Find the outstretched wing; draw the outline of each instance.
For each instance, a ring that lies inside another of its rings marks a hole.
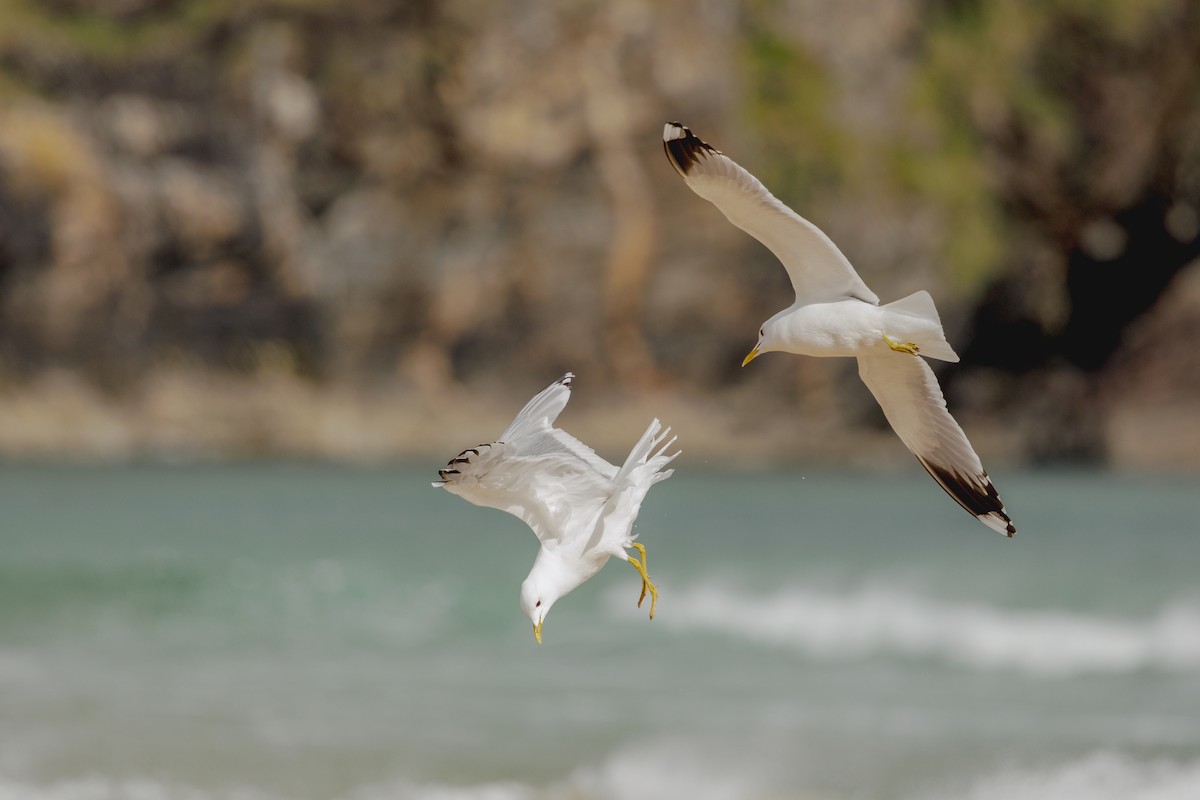
[[[521,454],[530,455],[563,451],[574,456],[598,472],[611,478],[617,471],[616,467],[599,457],[591,447],[552,425],[569,400],[575,374],[568,372],[529,401],[500,436],[499,441],[514,445]]]
[[[1010,537],[1017,532],[996,490],[962,429],[948,411],[943,394],[932,371],[922,357],[889,352],[858,356],[860,376],[881,406],[888,421],[902,441],[943,489],[962,507],[990,528]]]
[[[478,505],[503,510],[523,520],[543,542],[560,539],[573,528],[572,522],[583,516],[592,515],[608,498],[617,469],[599,457],[583,443],[551,425],[568,402],[573,375],[568,373],[536,396],[523,408],[498,441],[466,449],[437,472],[441,480],[433,484]]]
[[[507,442],[527,434],[549,429],[553,424],[569,400],[575,374],[568,372],[536,395],[521,409],[510,424],[500,436],[498,441]]]
[[[716,206],[734,225],[748,233],[771,250],[787,270],[798,300],[805,302],[819,302],[851,297],[878,305],[878,298],[865,284],[839,249],[819,228],[797,214],[771,194],[761,182],[730,158],[695,136],[686,126],[676,122],[666,124],[664,131],[664,149],[670,162],[693,191]]]

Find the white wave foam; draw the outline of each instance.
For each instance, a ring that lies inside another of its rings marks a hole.
[[[1049,768],[1026,770],[1011,768],[980,779],[967,788],[937,795],[934,800],[1074,800],[1193,800],[1200,797],[1200,760],[1184,763],[1163,760],[1139,761],[1119,753],[1099,752],[1079,760]]]
[[[531,786],[513,782],[502,782],[460,786],[436,784],[418,784],[405,781],[399,781],[388,785],[367,787],[356,791],[350,796],[350,800],[537,800],[538,794]]]
[[[1149,620],[1135,621],[1054,611],[1025,611],[968,603],[952,603],[897,589],[867,588],[843,594],[804,589],[790,589],[760,596],[720,585],[703,585],[663,595],[658,614],[664,625],[685,629],[715,631],[764,644],[790,648],[816,658],[853,658],[888,652],[909,656],[940,658],[979,669],[1013,669],[1041,676],[1066,676],[1083,673],[1125,673],[1142,669],[1189,670],[1200,667],[1200,604],[1183,602],[1167,606]],[[613,606],[625,612],[626,602]]]
[[[638,745],[614,752],[597,764],[577,769],[561,781],[539,788],[516,782],[498,782],[459,786],[403,780],[362,788],[346,796],[345,800],[631,800],[685,797],[694,800],[753,800],[783,796],[769,785],[767,764],[733,760],[680,745]],[[1009,767],[958,786],[919,795],[919,800],[1171,800],[1194,800],[1200,796],[1200,761],[1139,760],[1120,753],[1103,751],[1061,765],[1033,768]],[[0,800],[283,800],[287,798],[246,787],[212,790],[142,778],[119,779],[91,776],[39,784],[0,778]],[[799,798],[810,797],[806,791],[793,788],[785,796]]]
[[[0,778],[0,800],[291,800],[286,797],[262,792],[248,787],[217,790],[207,790],[183,784],[163,782],[146,778],[117,779],[98,776],[86,776],[40,783],[34,783]],[[539,800],[544,796],[532,788],[518,783],[492,783],[469,786],[456,786],[399,781],[388,785],[363,788],[351,794],[346,800]]]
[[[38,784],[8,779],[0,776],[0,800],[217,800],[286,800],[273,795],[269,795],[250,788],[234,788],[219,792],[208,792],[191,786],[166,783],[146,778],[116,779],[94,776],[65,779],[42,784]]]
[[[764,781],[765,764],[744,764],[744,770],[731,770],[729,760],[681,746],[659,745],[633,747],[615,752],[595,766],[579,768],[564,780],[539,790],[519,783],[497,783],[458,787],[401,783],[356,793],[351,800],[617,800],[634,800],[685,797],[691,800],[749,800],[780,796],[778,790],[769,788]],[[1123,754],[1104,751],[1064,764],[1043,768],[1007,768],[942,793],[921,795],[921,800],[1135,800],[1194,800],[1200,796],[1200,760],[1184,763],[1162,760],[1140,761]],[[806,792],[793,788],[787,797],[809,797]]]
[[[440,784],[417,784],[402,780],[388,784],[363,788],[351,795],[350,800],[660,800],[664,798],[687,798],[691,800],[756,800],[777,795],[767,793],[763,778],[770,770],[769,765],[749,757],[730,761],[727,752],[707,752],[693,745],[681,743],[643,742],[613,752],[593,764],[577,768],[564,778],[541,787],[509,782],[456,786]]]
[[[767,766],[740,759],[737,768],[721,753],[706,753],[681,744],[661,743],[649,746],[643,744],[618,751],[596,766],[580,768],[573,773],[564,786],[559,786],[550,797],[555,799],[584,798],[634,800],[668,798],[687,798],[691,800],[733,800],[763,797],[766,789],[760,783]]]

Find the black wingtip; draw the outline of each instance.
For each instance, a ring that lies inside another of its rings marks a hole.
[[[567,372],[556,382],[559,384],[569,389],[572,388],[574,377],[575,379],[575,374],[571,372]]]
[[[989,477],[985,473],[978,477],[966,477],[957,471],[930,463],[918,457],[919,461],[937,482],[958,504],[984,524],[1010,539],[1016,534],[1016,529]]]
[[[680,122],[676,121],[665,122],[663,137],[664,141],[686,138],[693,135],[688,127]]]
[[[689,128],[678,122],[667,122],[664,127],[663,140],[664,150],[669,160],[680,175],[685,177],[693,166],[703,157],[710,153],[720,153],[716,149],[701,140],[693,134]]]
[[[464,474],[458,467],[465,464],[469,468],[472,462],[471,456],[479,456],[484,448],[491,448],[495,445],[488,443],[482,443],[477,446],[465,449],[456,456],[448,461],[447,466],[436,471],[441,481],[432,484],[436,487],[456,482],[460,479],[455,477]]]
[[[994,529],[999,529],[991,523],[994,522],[1003,525],[1002,535],[1010,539],[1014,537],[1016,533],[1016,528],[1012,521],[1005,512],[1001,511],[979,516],[980,521]]]

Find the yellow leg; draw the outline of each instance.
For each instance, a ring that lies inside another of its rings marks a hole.
[[[646,549],[642,544],[634,542],[630,545],[640,552],[641,571],[648,574],[648,561]],[[647,580],[643,580],[641,593],[637,605],[640,608],[646,596],[648,584]]]
[[[639,598],[638,607],[640,608],[647,592],[649,592],[652,600],[649,616],[653,620],[658,596],[658,591],[656,586],[650,579],[644,565],[645,553],[644,547],[635,543],[633,546],[638,549],[642,556],[642,560],[632,556],[627,557],[628,562],[638,571],[643,581],[641,598]]]
[[[912,342],[897,342],[884,334],[883,338],[888,347],[894,351],[906,353],[912,355],[919,355],[919,346]]]

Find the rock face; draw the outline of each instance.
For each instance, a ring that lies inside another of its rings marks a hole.
[[[1200,419],[1196,398],[1200,398],[1200,261],[1191,264],[1173,279],[1156,306],[1132,324],[1110,367],[1103,372],[1100,385],[1104,424],[1103,437],[1113,462],[1143,467],[1194,466],[1200,458]]]
[[[828,231],[883,300],[930,288],[964,362],[943,374],[951,404],[966,425],[1010,459],[1200,463],[1186,420],[1199,418],[1194,330],[1200,299],[1190,288],[1200,245],[1200,14],[1195,4],[1168,0],[1135,4],[887,2],[795,0],[737,5],[684,3],[386,2],[189,4],[142,0],[92,3],[16,1],[0,11],[0,450],[19,452],[182,450],[344,452],[297,421],[337,418],[343,441],[366,441],[351,415],[319,412],[319,404],[373,391],[413,412],[478,413],[463,397],[486,392],[515,401],[566,368],[611,389],[609,401],[678,404],[682,413],[735,415],[729,435],[788,437],[822,458],[882,420],[849,366],[778,358],[744,371],[736,368],[761,321],[790,301],[790,287],[773,257],[683,188],[662,158],[658,137],[664,120],[679,117],[755,171],[777,194]],[[217,385],[265,408],[297,397],[295,414],[236,413],[223,402],[188,403]],[[382,451],[405,452],[431,443],[402,424]],[[785,411],[796,425],[768,432],[766,411]],[[94,407],[95,436],[61,419],[85,419]],[[195,429],[161,420],[206,417]],[[30,410],[56,395],[54,414]]]

